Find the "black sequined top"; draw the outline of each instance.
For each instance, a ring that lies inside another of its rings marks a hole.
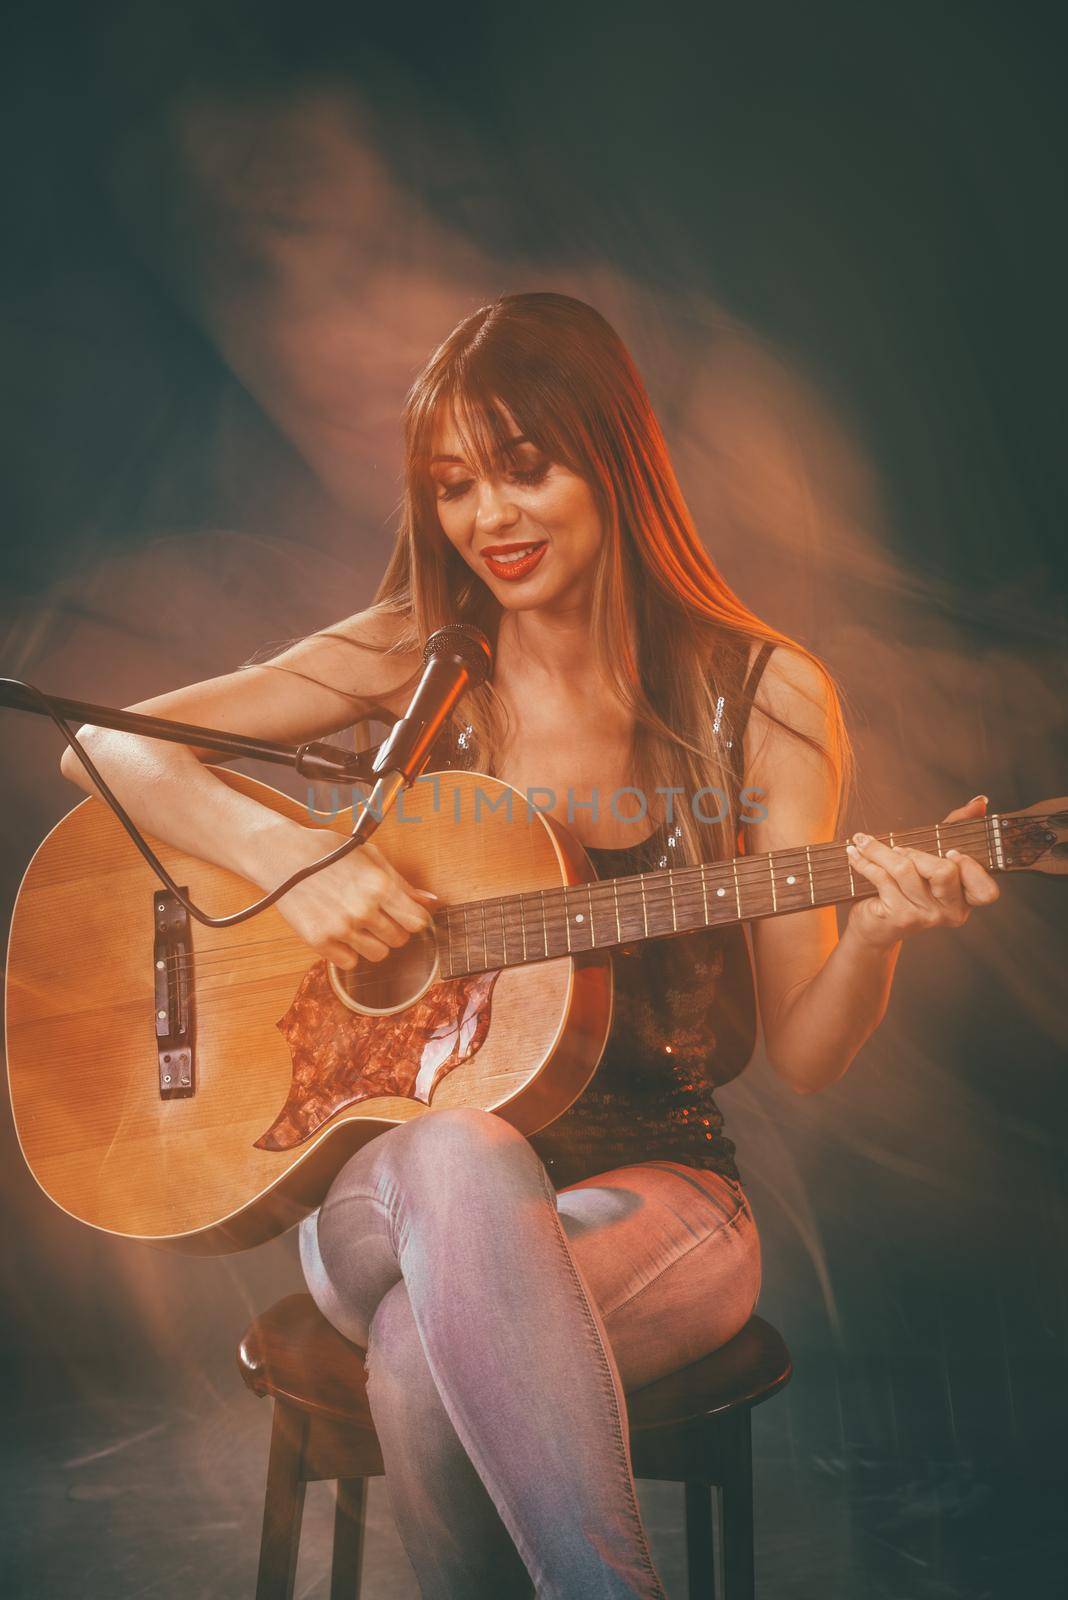
[[[655,1159],[715,1170],[740,1182],[733,1143],[724,1133],[724,1120],[713,1090],[737,1077],[749,1062],[756,1040],[756,1005],[753,975],[743,926],[737,923],[643,942],[613,950],[614,1013],[610,1035],[596,1073],[587,1088],[562,1116],[530,1139],[557,1189],[619,1166]],[[585,847],[600,879],[669,868],[678,832],[664,824],[638,845],[614,849]],[[742,737],[755,690],[773,646],[763,645],[728,719],[736,799],[742,784]],[[463,764],[462,731],[452,765]]]
[[[712,1090],[740,1074],[752,1056],[756,1023],[753,981],[743,927],[735,924],[613,949],[613,1024],[598,1070],[585,1091],[562,1116],[531,1139],[557,1189],[615,1167],[649,1159],[674,1160],[693,1167],[713,1168],[737,1180],[734,1143],[723,1133],[724,1120]],[[662,828],[646,844],[619,850],[587,850],[601,879],[657,869],[673,836]]]

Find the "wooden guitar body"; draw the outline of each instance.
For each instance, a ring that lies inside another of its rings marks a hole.
[[[445,1107],[476,1107],[499,1114],[528,1135],[559,1117],[587,1086],[607,1042],[612,1012],[610,948],[706,927],[784,915],[877,892],[852,866],[842,842],[814,844],[599,881],[578,841],[509,786],[482,773],[425,774],[378,827],[374,842],[410,882],[440,896],[432,933],[414,937],[384,960],[340,973],[298,938],[275,907],[226,929],[204,927],[157,880],[108,806],[93,797],[82,802],[45,838],[26,871],[13,914],[6,985],[7,1057],[14,1118],[24,1157],[45,1194],[73,1217],[111,1233],[193,1253],[221,1253],[255,1245],[285,1230],[320,1202],[341,1164],[367,1141],[402,1121]],[[992,872],[1068,873],[1068,798],[1014,812],[948,822],[886,836],[941,855],[952,847],[970,852]],[[155,839],[149,844],[188,899],[214,916],[233,914],[262,897],[254,885]],[[221,780],[304,825],[322,823],[270,786],[217,767]],[[328,821],[333,832],[349,834],[354,820],[349,810]]]
[[[188,920],[188,955],[160,951],[171,910],[155,876],[105,803],[88,797],[57,825],[36,851],[19,889],[11,928],[6,1004],[9,1087],[24,1158],[44,1192],[71,1216],[106,1232],[192,1253],[216,1254],[246,1248],[282,1232],[319,1203],[339,1167],[368,1140],[400,1122],[442,1107],[480,1107],[532,1134],[561,1114],[586,1086],[602,1054],[611,1021],[611,957],[604,948],[434,981],[416,1001],[374,1016],[342,1003],[325,962],[293,932],[275,907],[230,929],[213,929]],[[587,882],[596,875],[574,837],[505,784],[481,774],[447,772],[416,784],[377,829],[374,842],[413,884],[433,891],[445,906]],[[259,898],[261,891],[233,874],[150,837],[149,844],[194,904],[224,916]],[[221,780],[304,825],[322,823],[286,795],[241,774],[215,766]],[[162,1005],[160,984],[180,969],[184,986],[177,1014],[174,991]],[[352,831],[351,810],[326,824],[340,834]],[[193,1042],[183,1055],[177,1027]]]

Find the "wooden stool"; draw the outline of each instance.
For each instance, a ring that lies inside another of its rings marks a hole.
[[[238,1349],[239,1368],[245,1384],[258,1395],[272,1395],[275,1402],[268,1470],[256,1600],[291,1600],[306,1482],[316,1480],[338,1480],[330,1600],[357,1600],[360,1590],[366,1480],[385,1472],[367,1401],[362,1351],[333,1330],[306,1293],[287,1296],[250,1324]],[[752,1600],[754,1589],[750,1409],[787,1384],[792,1370],[790,1355],[779,1333],[755,1315],[734,1339],[709,1356],[627,1396],[635,1477],[684,1483],[689,1600],[713,1600],[718,1588],[722,1600]],[[718,1489],[722,1587],[715,1582],[712,1488]]]

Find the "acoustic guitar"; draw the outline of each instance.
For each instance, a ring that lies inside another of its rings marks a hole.
[[[392,1126],[442,1107],[483,1107],[530,1135],[556,1118],[582,1093],[596,1069],[612,1024],[611,949],[648,939],[847,901],[875,890],[851,870],[844,843],[821,844],[601,881],[574,835],[507,785],[483,774],[451,771],[423,776],[379,826],[374,842],[410,882],[441,897],[431,928],[379,963],[362,961],[349,973],[316,956],[274,908],[229,929],[204,928],[158,882],[106,804],[91,796],[53,828],[31,859],[15,903],[7,964],[6,1019],[10,1093],[21,1150],[39,1186],[67,1214],[108,1233],[193,1253],[216,1254],[250,1247],[284,1231],[320,1202],[339,1167],[364,1143]],[[882,836],[940,853],[956,845],[994,871],[1068,872],[1068,798],[1016,812]],[[218,916],[239,910],[260,892],[238,876],[150,838],[150,844],[185,894]],[[213,766],[220,780],[296,821],[310,821],[299,802],[247,776]],[[328,824],[336,832],[352,831],[351,810]]]

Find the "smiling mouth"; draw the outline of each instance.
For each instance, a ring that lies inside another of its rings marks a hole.
[[[486,547],[479,554],[494,575],[509,580],[524,577],[538,565],[547,548],[548,542],[543,540]]]

